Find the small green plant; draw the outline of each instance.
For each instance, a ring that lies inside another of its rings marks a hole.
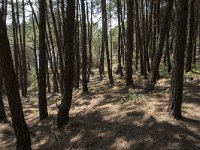
[[[147,99],[148,100],[147,96],[143,94],[133,93],[129,93],[128,95],[124,96],[122,96],[122,98],[120,100],[121,103],[129,102],[130,101],[136,104],[137,102],[137,104],[140,103],[146,103]]]

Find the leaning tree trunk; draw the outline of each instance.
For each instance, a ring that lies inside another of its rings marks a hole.
[[[3,78],[4,78],[7,91],[8,100],[10,108],[12,122],[17,140],[16,149],[19,150],[30,150],[31,148],[31,141],[29,131],[24,118],[23,110],[21,102],[21,100],[19,92],[19,88],[15,71],[11,54],[11,50],[9,42],[7,33],[7,29],[4,21],[3,20],[3,16],[1,12],[0,13],[0,65],[2,66]]]
[[[155,85],[158,77],[159,71],[160,62],[162,57],[163,49],[166,36],[166,35],[169,30],[170,25],[169,22],[172,13],[173,3],[175,1],[169,0],[167,2],[167,4],[165,14],[164,14],[162,22],[160,31],[159,32],[159,39],[156,52],[153,60],[151,72],[150,78],[145,89],[145,93],[146,91],[147,93],[154,90]]]
[[[181,117],[181,110],[182,98],[183,84],[184,64],[185,49],[186,45],[187,30],[187,26],[188,0],[176,0],[176,16],[175,27],[176,25],[175,32],[175,42],[173,58],[173,68],[171,82],[171,87],[169,103],[169,114],[173,116],[176,119],[180,119]]]

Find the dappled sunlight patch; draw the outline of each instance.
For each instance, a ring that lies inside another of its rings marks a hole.
[[[129,142],[124,138],[122,137],[120,137],[116,139],[114,144],[110,146],[112,147],[109,148],[114,149],[122,149],[120,150],[126,149],[130,149],[130,145],[131,146]]]

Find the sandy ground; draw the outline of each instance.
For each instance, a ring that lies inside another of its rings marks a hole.
[[[199,150],[200,148],[200,80],[195,79],[192,81],[185,81],[184,86],[184,93],[182,111],[183,119],[179,121],[174,120],[168,116],[167,110],[168,104],[170,79],[167,77],[158,81],[155,92],[145,95],[142,93],[144,81],[135,77],[135,86],[128,88],[124,86],[124,80],[115,77],[115,82],[114,86],[109,85],[107,78],[100,82],[98,78],[93,78],[89,85],[90,93],[87,95],[82,95],[80,90],[74,92],[73,104],[70,112],[71,120],[68,126],[61,131],[56,129],[56,116],[57,112],[56,101],[59,105],[61,99],[60,95],[53,94],[48,94],[48,104],[49,118],[43,121],[39,121],[38,116],[38,109],[37,94],[33,93],[26,98],[22,99],[25,117],[30,130],[32,142],[32,148],[35,150],[53,150],[76,149],[98,150],[99,149],[113,149],[126,150],[124,149],[147,150]],[[13,150],[15,146],[15,138],[11,123],[6,123],[4,124],[0,124],[0,150]],[[8,111],[8,107],[6,103],[6,107]]]

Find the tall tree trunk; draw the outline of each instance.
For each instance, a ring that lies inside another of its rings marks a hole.
[[[73,74],[74,56],[74,49],[75,27],[75,1],[73,0],[67,0],[67,14],[66,27],[65,42],[64,41],[65,47],[65,52],[64,50],[65,56],[65,67],[64,86],[64,93],[63,98],[61,104],[59,108],[57,123],[58,128],[61,128],[69,122],[69,111],[71,107],[72,96],[73,86]]]
[[[140,50],[140,61],[141,75],[144,76],[142,75],[146,76],[145,73],[144,68],[144,64],[143,49],[142,40],[140,27],[139,20],[140,22],[139,17],[139,11],[138,0],[135,0],[135,4],[136,18],[136,29],[137,35],[138,39],[137,37],[138,42],[138,46]]]
[[[107,63],[107,67],[108,73],[110,84],[113,84],[114,80],[113,82],[112,70],[110,66],[110,59],[109,55],[108,42],[108,34],[107,19],[107,13],[106,6],[106,2],[105,0],[101,0],[102,9],[103,13],[102,20],[103,24],[102,31],[103,36],[103,40],[105,47],[106,51]]]
[[[86,26],[86,21],[85,6],[85,0],[81,0],[81,4],[82,16],[82,79],[83,93],[87,93],[88,92],[87,79],[87,48],[86,43],[87,39],[86,41],[87,37]]]
[[[80,25],[79,20],[79,5],[80,7],[79,2],[79,0],[77,0],[76,13],[76,32],[75,36],[76,38],[76,42],[75,46],[76,44],[75,53],[75,68],[74,66],[75,72],[75,80],[74,78],[75,82],[75,88],[79,89],[77,88],[79,88],[80,78],[80,38],[79,34],[80,36],[80,32],[79,27],[80,27],[79,23]]]
[[[18,84],[16,74],[15,72],[11,54],[11,50],[8,38],[6,25],[4,21],[3,20],[3,16],[1,12],[0,13],[0,66],[2,66],[3,78],[5,79],[5,83],[7,91],[8,100],[10,108],[12,122],[17,140],[16,149],[19,150],[31,150],[31,141],[29,131],[24,118],[23,110],[20,97]]]
[[[89,78],[91,73],[92,65],[92,42],[93,28],[93,0],[91,0],[91,7],[90,11],[91,9],[90,20],[89,22],[88,6],[87,5],[87,10],[88,18],[87,16],[88,20],[88,29],[89,33],[88,31],[88,37],[89,51],[89,59],[88,74],[88,78],[87,79],[89,83]]]
[[[11,0],[12,14],[12,20],[13,24],[12,22],[13,30],[13,35],[14,49],[14,57],[15,71],[18,79],[19,74],[18,70],[19,72],[19,67],[18,54],[19,52],[17,43],[18,43],[17,39],[18,40],[17,36],[18,36],[16,20],[15,14],[15,10],[13,0]]]
[[[134,5],[133,0],[127,0],[127,50],[126,57],[127,55],[126,62],[126,85],[128,86],[133,84],[132,74],[133,72],[132,66],[133,52],[133,37],[134,33],[133,28],[133,11]]]
[[[23,20],[23,28],[22,26],[23,30],[22,28],[23,35],[23,39],[22,54],[22,69],[23,75],[23,79],[22,83],[23,81],[22,88],[22,96],[25,97],[27,96],[27,71],[26,56],[26,25],[25,10],[25,5],[24,0],[22,0],[22,4]]]
[[[37,45],[36,41],[37,43],[36,39],[37,41],[36,32],[35,21],[33,16],[32,14],[32,18],[33,32],[33,42],[34,40],[33,44],[34,58],[35,64],[35,68],[37,80],[39,83],[39,74],[38,63],[37,50],[36,52],[37,47],[36,43]]]
[[[143,38],[141,39],[143,44],[142,46],[143,46],[144,61],[144,67],[143,65],[144,69],[143,67],[144,71],[144,78],[147,79],[147,50],[148,52],[147,48],[146,44],[147,44],[146,38],[147,34],[146,36],[147,33],[145,31],[145,23],[144,8],[144,4],[143,0],[141,0],[141,14],[142,28],[142,34]]]
[[[46,49],[47,49],[45,41],[46,31],[46,1],[44,0],[40,0],[39,5],[39,85],[39,114],[40,120],[46,119],[48,116],[47,107],[46,90],[46,65],[47,61],[46,56]]]
[[[50,11],[53,23],[54,33],[56,38],[56,42],[58,50],[59,59],[60,71],[60,78],[61,80],[60,85],[61,89],[61,93],[63,93],[63,81],[64,71],[63,56],[62,49],[60,41],[60,39],[56,23],[56,19],[53,11],[53,7],[52,0],[49,0],[50,7]]]
[[[186,73],[192,70],[192,57],[194,40],[195,28],[195,0],[189,0],[189,29],[188,40],[188,44],[186,56],[186,67],[185,69]]]
[[[123,76],[122,65],[121,60],[122,62],[122,48],[121,50],[122,46],[121,48],[122,37],[121,34],[122,36],[121,29],[121,14],[122,16],[121,11],[121,4],[120,0],[117,0],[117,9],[118,23],[118,67],[116,73],[118,74],[122,77]]]
[[[167,1],[166,10],[162,20],[161,28],[159,34],[159,39],[156,52],[153,60],[153,64],[152,65],[150,78],[144,91],[148,93],[148,92],[153,91],[158,77],[159,72],[159,68],[162,55],[163,51],[164,44],[167,32],[169,32],[169,29],[170,25],[169,21],[171,17],[173,5],[173,1],[171,0],[169,0]]]
[[[57,66],[54,58],[54,62],[53,63],[53,58],[50,51],[51,47],[54,54],[55,49],[54,48],[53,38],[52,34],[49,20],[48,15],[47,16],[47,23],[49,34],[49,39],[48,44],[49,50],[47,48],[48,53],[47,51],[49,61],[50,63],[50,67],[52,71],[53,81],[53,91],[55,92],[59,92],[58,82],[57,78],[57,74],[56,72]],[[49,44],[50,41],[51,44]]]
[[[181,117],[181,110],[182,98],[183,84],[184,64],[185,49],[186,45],[187,31],[187,22],[188,4],[188,0],[176,0],[176,14],[175,27],[176,25],[175,32],[175,42],[173,58],[173,68],[171,80],[171,86],[169,102],[169,114],[173,116],[176,119],[180,119]]]

